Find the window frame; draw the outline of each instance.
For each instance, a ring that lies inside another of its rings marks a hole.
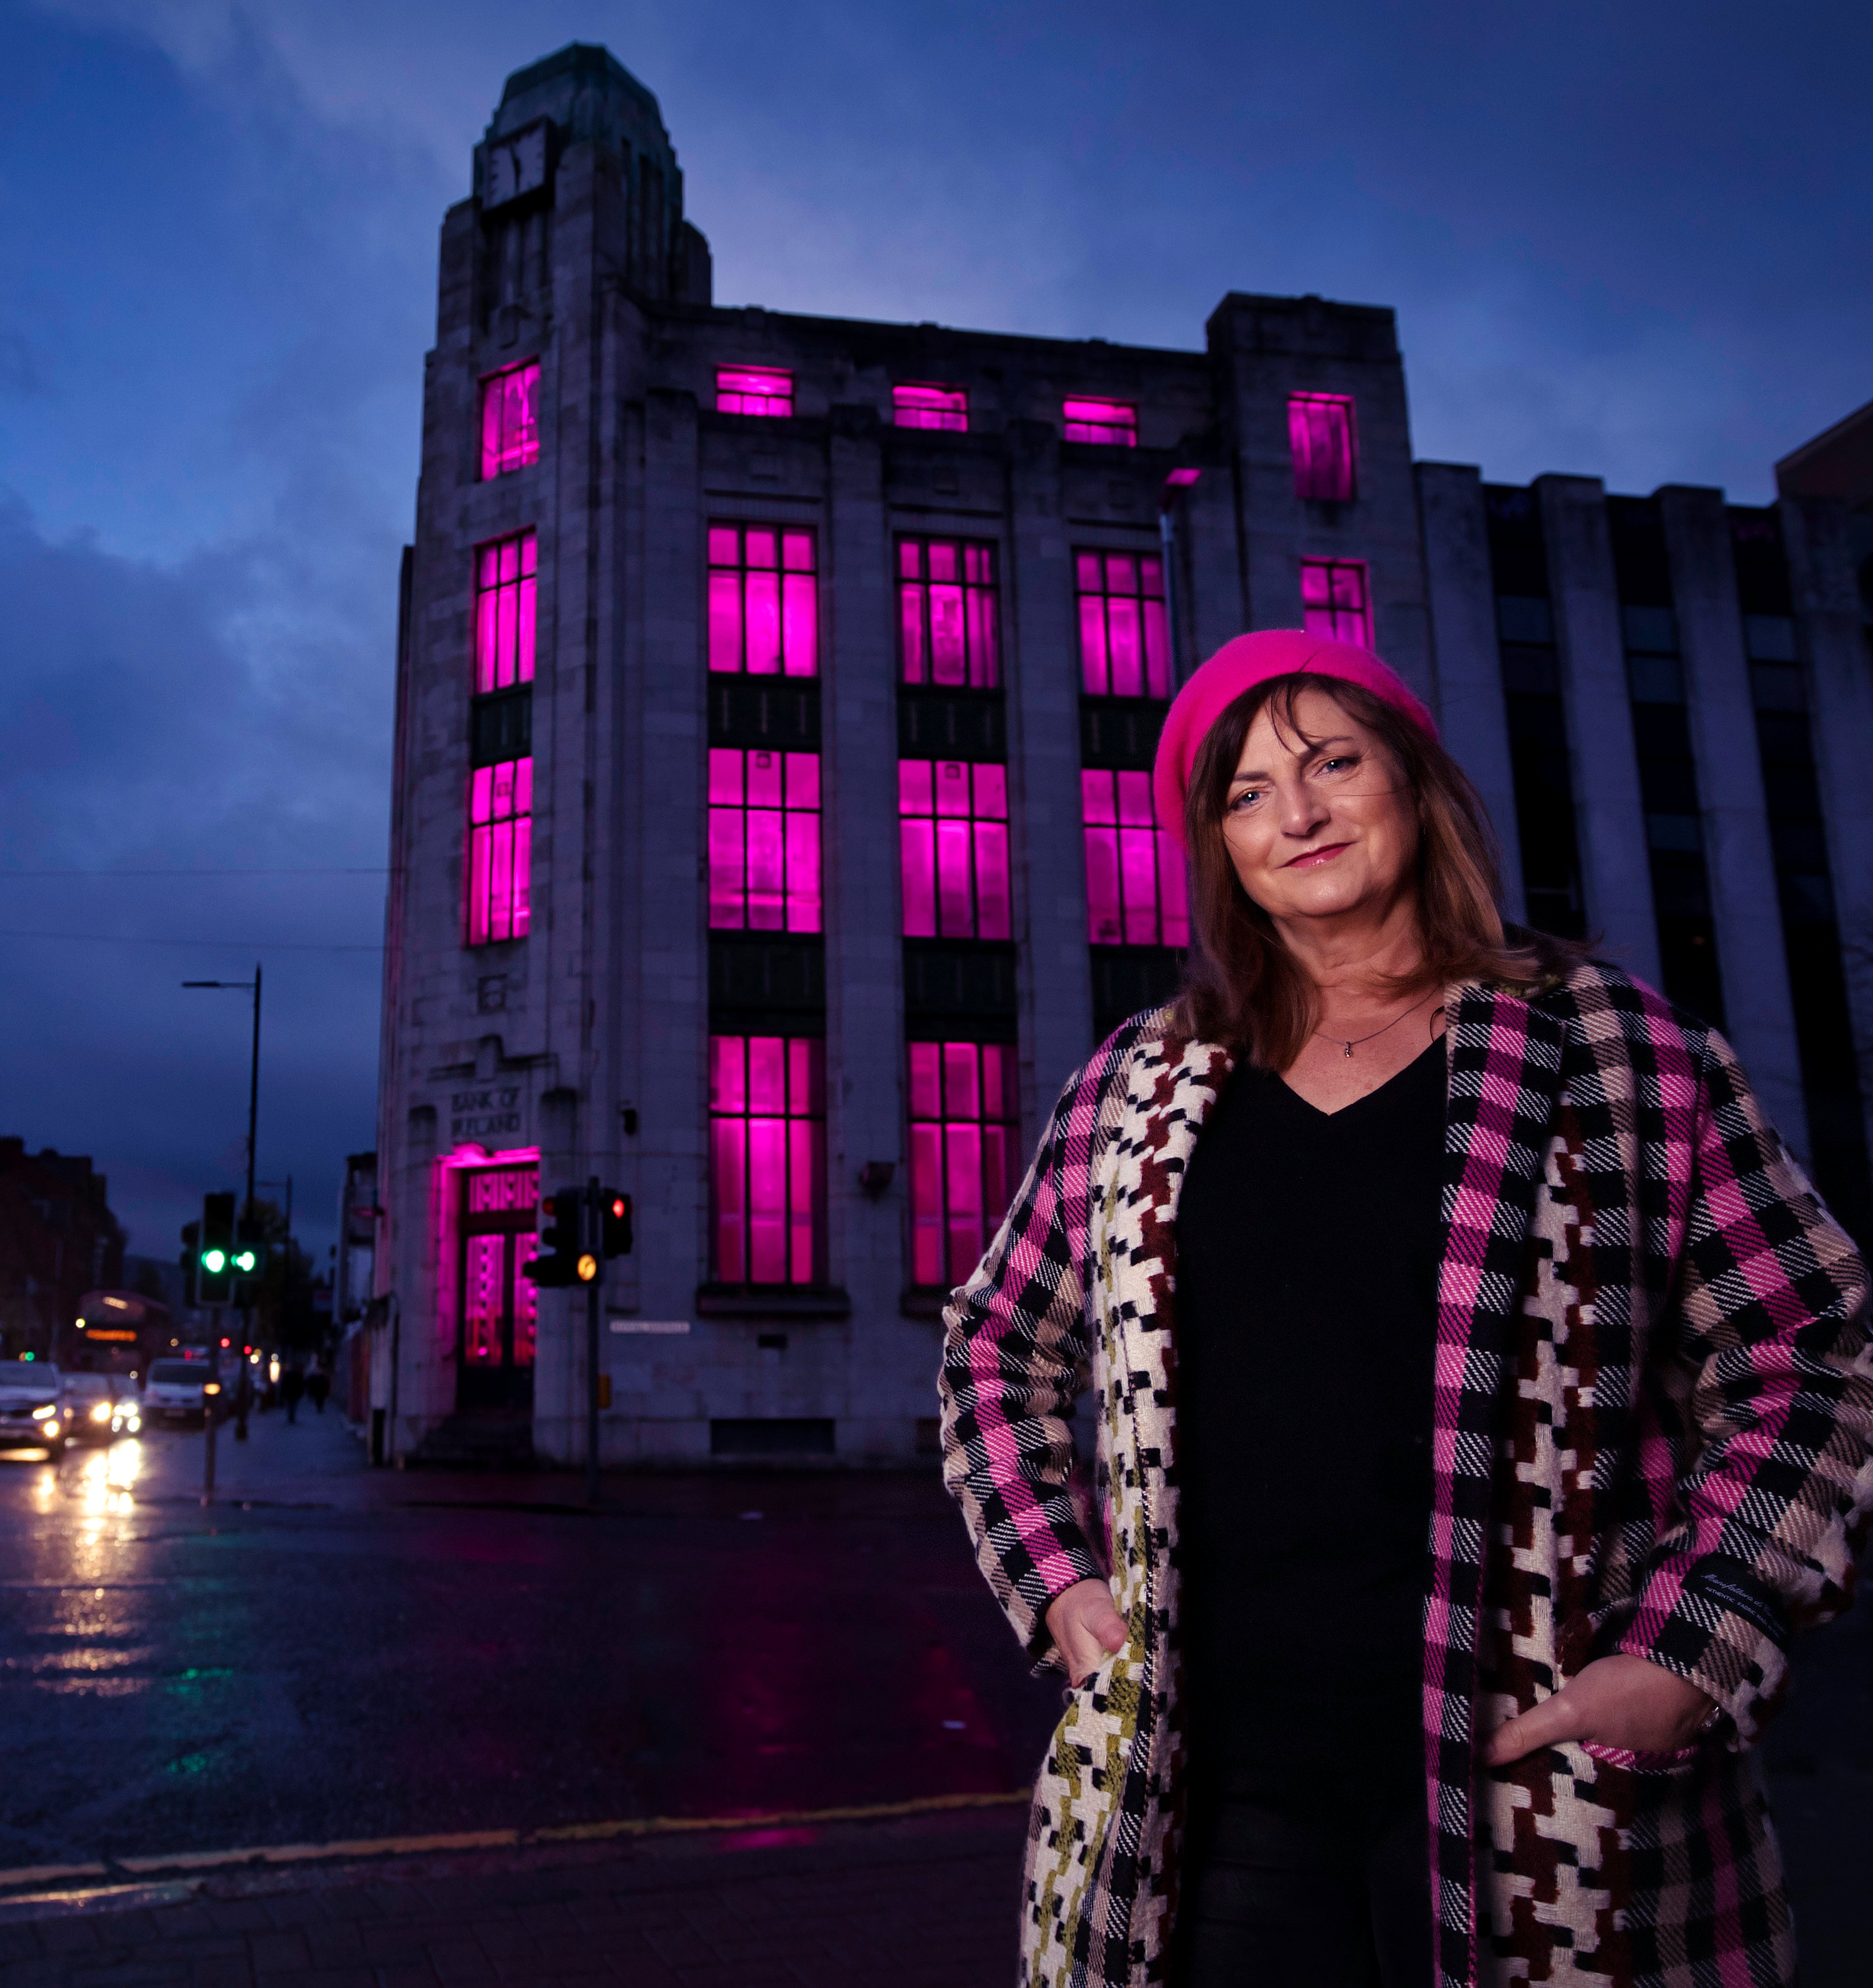
[[[468,785],[465,845],[465,944],[473,948],[526,939],[530,931],[531,835],[533,816],[533,756],[530,752],[512,759],[471,768]],[[506,812],[497,812],[501,774],[508,774]],[[496,898],[496,871],[505,870],[507,888],[504,897]],[[505,905],[505,917],[496,918],[497,904]]]
[[[1070,395],[1062,397],[1062,439],[1067,442],[1136,448],[1138,445],[1138,404],[1088,395]]]
[[[708,750],[707,924],[711,931],[769,931],[805,936],[823,931],[823,763],[820,754],[779,749],[710,746]],[[776,859],[761,866],[763,877],[772,866],[776,888],[756,890],[754,847],[759,835],[764,854]],[[773,805],[752,799],[751,773],[773,776],[776,789]],[[776,921],[757,923],[757,905],[765,910],[770,898]],[[727,785],[729,760],[735,760],[735,798],[729,796]],[[738,903],[739,916],[717,915],[732,901]],[[739,873],[739,884],[726,883],[731,868]]]
[[[900,757],[898,763],[901,936],[904,938],[1007,942],[1013,938],[1010,827],[1006,762]],[[943,806],[942,787],[964,769],[967,790],[963,811]],[[967,930],[954,930],[950,911],[962,895],[967,897]],[[928,807],[906,804],[921,800],[918,769],[928,787]],[[984,893],[985,874],[995,888]]]
[[[1374,648],[1372,603],[1368,563],[1365,560],[1303,556],[1298,562],[1304,630],[1308,633],[1350,643],[1373,653]],[[1337,576],[1343,573],[1357,573],[1360,598],[1356,608],[1330,600]],[[1323,606],[1307,600],[1307,575],[1315,571],[1326,573],[1330,600]],[[1359,633],[1349,634],[1339,624],[1348,614],[1355,617]],[[1323,627],[1316,617],[1324,614],[1330,618],[1332,626]]]
[[[825,1043],[823,1036],[720,1032],[712,1026],[708,1037],[708,1276],[712,1284],[739,1290],[795,1290],[827,1286],[828,1264]],[[758,1108],[752,1064],[756,1044],[777,1045],[781,1089],[779,1108]],[[762,1183],[769,1192],[762,1202],[756,1200],[755,1127],[759,1124],[769,1158],[778,1158],[782,1192],[778,1205],[773,1201],[771,1178]],[[779,1277],[758,1277],[754,1270],[773,1266],[771,1236],[766,1253],[756,1253],[756,1222],[763,1208],[770,1222],[779,1215],[781,1236]],[[725,1045],[739,1044],[733,1102],[725,1099]],[[724,1245],[732,1215],[739,1216],[739,1241],[732,1258]],[[732,1171],[738,1207],[732,1210],[723,1188]],[[739,1141],[725,1128],[740,1126]]]
[[[1094,948],[1156,946],[1184,948],[1190,945],[1187,868],[1178,840],[1158,820],[1151,773],[1146,769],[1081,767],[1081,818],[1087,916],[1087,943]],[[1138,902],[1132,887],[1149,877],[1149,910]],[[1108,918],[1115,920],[1107,933],[1100,928]],[[1109,892],[1102,881],[1110,875]]]
[[[719,518],[709,519],[705,528],[704,665],[706,674],[818,680],[820,610],[816,530],[810,526]],[[750,542],[773,541],[773,564],[750,560]],[[763,629],[762,667],[751,667],[757,608]],[[722,539],[732,532],[735,541],[734,563],[722,559]],[[732,664],[723,661],[731,648],[736,658]],[[773,575],[772,593],[765,582]],[[776,647],[766,647],[769,634]]]
[[[717,365],[715,369],[715,412],[765,419],[793,418],[795,376],[791,369],[754,365]]]
[[[539,406],[541,362],[537,355],[495,370],[479,378],[479,481],[490,482],[537,463],[540,455]],[[517,442],[497,442],[491,450],[489,431],[491,411],[495,411],[494,394],[499,391],[497,436],[505,431],[509,396],[505,382],[531,386],[531,392],[521,397],[528,414],[519,424],[521,438]]]
[[[1355,396],[1350,394],[1295,389],[1287,397],[1290,451],[1297,497],[1303,500],[1343,503],[1357,501],[1358,459]],[[1313,409],[1336,411],[1342,414],[1344,449],[1337,448],[1330,436],[1319,462],[1313,447],[1314,430],[1307,420],[1307,411]]]
[[[892,387],[894,426],[909,431],[966,433],[970,428],[968,389],[944,383],[916,381],[894,382]],[[922,403],[910,397],[921,394],[934,397]]]
[[[473,551],[471,627],[472,695],[482,696],[532,685],[536,671],[538,635],[538,534],[534,526],[478,543]],[[512,655],[505,655],[510,629],[502,620],[509,590],[512,594]],[[505,556],[510,547],[515,553],[515,571],[511,578],[502,574]],[[503,668],[511,668],[512,674],[503,677]]]
[[[894,556],[899,688],[911,689],[1001,691],[1002,686],[997,547],[994,542],[938,533],[905,533],[896,537]],[[945,600],[954,595],[962,667],[960,681],[940,681],[937,676],[939,591]],[[948,577],[938,578],[935,571],[941,557],[952,565]]]
[[[1175,692],[1168,606],[1161,553],[1111,547],[1078,546],[1073,549],[1073,578],[1080,695],[1089,698],[1145,698],[1167,702]],[[1138,668],[1138,688],[1120,690],[1112,688],[1114,631],[1124,620],[1114,614],[1114,604],[1136,603],[1138,609],[1132,637]],[[1134,567],[1135,586],[1130,590],[1113,585],[1114,562]],[[1095,684],[1094,647],[1099,651],[1097,669],[1104,674],[1104,684]],[[1089,567],[1097,562],[1097,587],[1087,584]]]
[[[1015,1043],[946,1037],[907,1042],[905,1068],[909,1286],[918,1290],[946,1290],[967,1280],[1018,1190],[1024,1155],[1020,1139],[1018,1050]],[[975,1104],[952,1096],[952,1075],[967,1058],[970,1067],[967,1084]],[[990,1100],[990,1067],[999,1097]],[[972,1194],[958,1197],[958,1186],[972,1188]]]

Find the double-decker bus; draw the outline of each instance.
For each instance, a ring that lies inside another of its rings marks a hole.
[[[55,1357],[62,1371],[145,1375],[150,1359],[170,1351],[179,1337],[167,1304],[138,1293],[102,1290],[84,1294],[76,1319],[58,1334]]]

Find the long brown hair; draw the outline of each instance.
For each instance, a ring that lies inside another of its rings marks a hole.
[[[1282,942],[1269,915],[1246,894],[1236,874],[1223,833],[1231,783],[1249,731],[1264,708],[1286,732],[1313,745],[1295,715],[1294,700],[1302,689],[1320,690],[1380,740],[1415,800],[1419,832],[1415,873],[1422,960],[1413,973],[1388,978],[1399,996],[1469,979],[1523,986],[1562,976],[1585,955],[1585,948],[1541,934],[1506,931],[1497,907],[1497,847],[1479,795],[1450,753],[1397,708],[1356,684],[1309,672],[1293,672],[1257,683],[1224,709],[1204,739],[1196,756],[1185,797],[1192,939],[1178,1004],[1180,1025],[1200,1040],[1229,1043],[1265,1067],[1286,1069],[1299,1054],[1319,1022],[1319,991]]]

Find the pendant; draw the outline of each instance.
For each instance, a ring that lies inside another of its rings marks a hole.
[[[1353,1056],[1354,1046],[1351,1041],[1347,1041],[1344,1045],[1344,1053],[1345,1059],[1351,1060]]]

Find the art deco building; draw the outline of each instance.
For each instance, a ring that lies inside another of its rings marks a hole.
[[[528,1283],[539,1190],[595,1175],[634,1195],[638,1246],[604,1281],[603,1455],[612,1461],[803,1456],[884,1462],[931,1446],[940,1296],[975,1263],[1060,1083],[1110,1027],[1174,985],[1187,928],[1179,857],[1151,814],[1148,769],[1166,701],[1192,664],[1243,628],[1303,625],[1374,645],[1428,700],[1489,803],[1504,843],[1510,912],[1581,933],[1729,1031],[1786,1133],[1849,1219],[1865,1222],[1867,1128],[1855,1057],[1873,1040],[1873,989],[1848,969],[1873,932],[1872,697],[1841,505],[1825,499],[1743,509],[1696,488],[1620,499],[1574,475],[1509,489],[1412,456],[1404,371],[1389,309],[1230,292],[1188,351],[721,308],[655,100],[602,49],[574,46],[512,77],[441,238],[437,340],[428,364],[417,535],[404,570],[379,1142],[376,1401],[397,1452],[492,1440],[504,1418],[546,1456],[576,1459],[583,1444],[583,1298]]]

